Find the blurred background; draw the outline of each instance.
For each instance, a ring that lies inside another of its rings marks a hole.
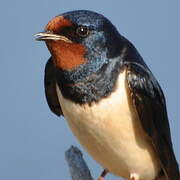
[[[102,169],[82,148],[76,140],[67,126],[66,122],[63,118],[59,118],[52,114],[49,109],[45,99],[43,83],[44,69],[45,64],[50,55],[44,43],[35,41],[33,35],[38,32],[42,31],[47,22],[54,16],[67,11],[81,9],[86,9],[96,11],[103,14],[110,19],[120,32],[122,34],[135,44],[136,47],[160,83],[164,92],[166,97],[172,136],[175,151],[178,162],[180,162],[180,143],[179,139],[180,113],[180,84],[179,82],[180,72],[179,68],[180,64],[180,23],[179,19],[180,15],[180,0],[175,0],[171,1],[167,0],[155,0],[147,1],[141,0],[137,1],[127,0],[112,1],[96,0],[85,1],[81,0],[72,1],[64,0],[31,0],[27,1],[23,0],[2,0],[0,8],[0,75],[0,136],[0,180],[70,180],[68,168],[64,156],[64,152],[72,145],[76,145],[82,150],[87,163],[91,170],[93,176],[96,180]],[[106,180],[117,180],[118,178],[112,175],[108,175]]]

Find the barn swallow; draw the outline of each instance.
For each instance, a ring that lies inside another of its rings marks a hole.
[[[120,34],[112,23],[104,16],[94,12],[85,10],[78,10],[65,13],[54,17],[45,27],[44,31],[36,34],[36,40],[44,41],[51,54],[45,68],[45,92],[48,104],[51,110],[58,116],[62,115],[67,121],[73,133],[91,156],[105,168],[100,178],[101,179],[109,172],[125,179],[134,180],[180,180],[179,168],[173,150],[167,113],[165,98],[160,86],[150,70],[145,63],[133,44]]]

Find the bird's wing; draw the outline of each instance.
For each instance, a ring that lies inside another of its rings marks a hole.
[[[158,155],[164,172],[168,179],[169,180],[180,180],[179,169],[178,171],[178,166],[173,150],[168,119],[165,99],[162,91],[157,81],[149,70],[143,66],[139,64],[135,63],[128,63],[126,69],[127,75],[126,73],[128,88],[130,89],[132,102],[136,110],[143,128],[146,133],[150,138],[154,147],[154,148]]]
[[[52,58],[50,58],[47,63],[45,67],[44,85],[45,89],[45,93],[47,102],[49,106],[49,107],[53,113],[54,113],[58,116],[63,115],[60,104],[59,103],[57,94],[56,90],[56,86],[55,71]]]

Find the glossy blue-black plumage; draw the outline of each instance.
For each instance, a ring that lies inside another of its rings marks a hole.
[[[87,26],[91,29],[96,31],[97,32],[102,32],[104,33],[104,37],[106,41],[106,46],[109,51],[108,53],[108,57],[111,58],[117,56],[121,47],[121,46],[119,43],[120,40],[121,42],[121,37],[119,33],[115,27],[106,17],[102,15],[92,11],[82,10],[76,10],[78,11],[73,11],[62,14],[65,18],[69,19],[70,21],[76,25],[83,25]]]

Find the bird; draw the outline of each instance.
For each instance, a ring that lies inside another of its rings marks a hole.
[[[110,20],[103,15],[89,10],[74,10],[56,16],[51,19],[45,27],[43,31],[35,35],[36,40],[40,41],[44,41],[51,55],[45,67],[45,75],[44,79],[45,93],[48,105],[52,112],[58,116],[62,116],[66,119],[69,126],[75,136],[84,148],[104,169],[99,179],[104,179],[107,173],[111,173],[119,177],[130,180],[180,180],[179,167],[174,153],[169,124],[165,97],[161,88],[158,82],[134,45],[120,33]]]

